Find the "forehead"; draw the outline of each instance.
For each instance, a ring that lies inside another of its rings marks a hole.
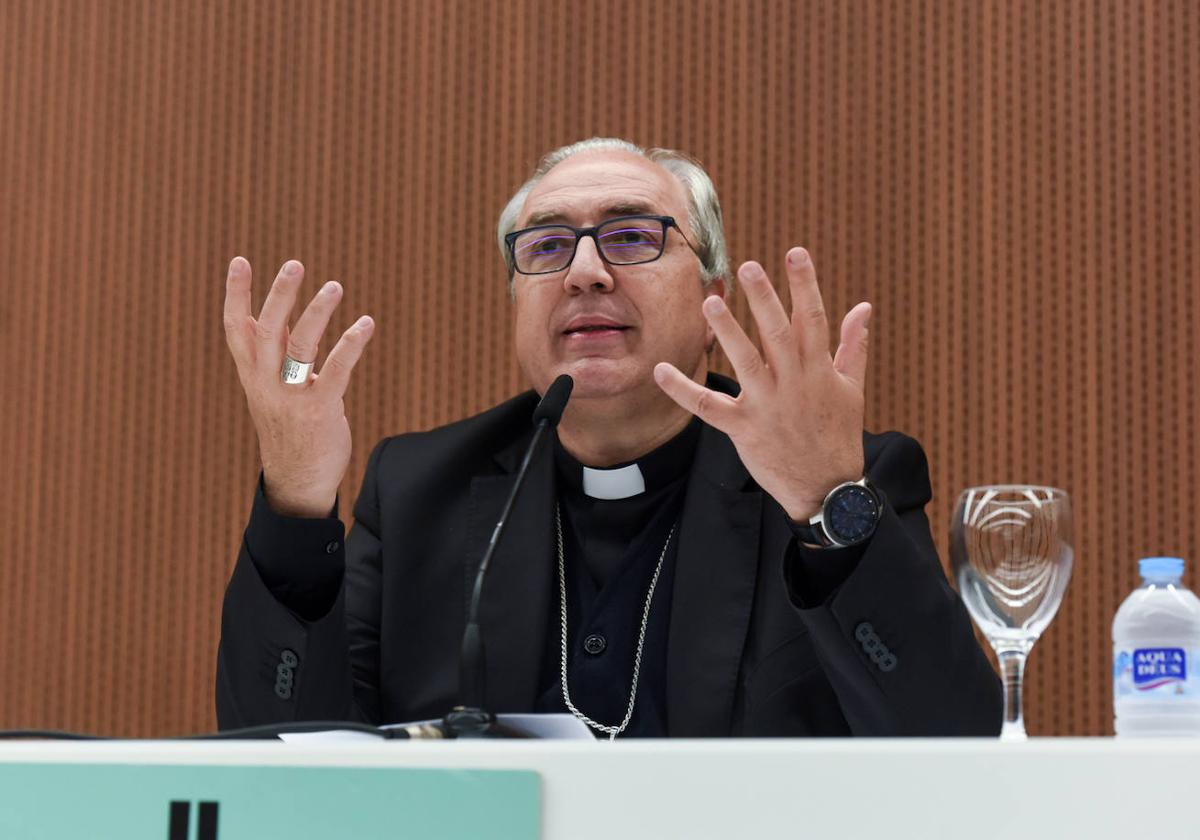
[[[527,197],[519,217],[518,226],[560,221],[578,225],[593,223],[604,217],[638,212],[673,215],[682,223],[687,218],[685,190],[680,181],[660,166],[635,154],[619,151],[595,151],[577,154],[555,166],[536,184]]]

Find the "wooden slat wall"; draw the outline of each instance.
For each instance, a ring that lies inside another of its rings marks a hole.
[[[871,427],[906,429],[926,444],[937,491],[930,513],[943,550],[955,494],[968,484],[1026,479],[1070,488],[1077,508],[1077,566],[1061,612],[1030,660],[1027,717],[1035,735],[1111,732],[1109,625],[1118,602],[1134,585],[1137,556],[1168,551],[1200,563],[1196,518],[1200,350],[1200,22],[1192,0],[1169,2],[693,2],[360,2],[354,3],[0,0],[0,459],[6,530],[0,541],[0,727],[48,726],[126,735],[159,735],[211,728],[213,664],[221,595],[240,537],[256,471],[256,442],[223,341],[220,313],[226,262],[240,252],[257,270],[256,301],[285,258],[306,262],[306,294],[333,277],[348,289],[338,330],[366,311],[380,324],[347,399],[357,446],[343,496],[353,498],[371,444],[383,434],[430,427],[484,408],[522,387],[511,347],[509,304],[492,233],[497,212],[543,150],[596,133],[687,149],[707,163],[722,195],[734,259],[759,258],[778,274],[790,243],[811,248],[832,311],[869,298],[878,304],[869,398]],[[462,250],[428,247],[447,227],[461,231]]]

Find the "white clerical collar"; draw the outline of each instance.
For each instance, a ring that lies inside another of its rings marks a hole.
[[[616,500],[628,498],[645,492],[645,481],[641,471],[636,463],[624,467],[613,469],[596,469],[583,466],[583,492],[590,497],[605,500]]]

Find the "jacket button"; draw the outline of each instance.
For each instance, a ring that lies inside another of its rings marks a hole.
[[[873,636],[874,636],[874,627],[868,622],[862,622],[855,628],[855,636],[858,641],[865,642]]]
[[[584,644],[584,648],[587,653],[594,656],[600,654],[606,649],[607,643],[603,636],[597,634],[593,634],[586,637]]]

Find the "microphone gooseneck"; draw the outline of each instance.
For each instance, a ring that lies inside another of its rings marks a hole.
[[[479,611],[483,585],[494,552],[506,525],[516,498],[523,483],[534,453],[545,432],[557,426],[564,412],[573,387],[573,379],[564,373],[556,378],[543,395],[533,414],[535,431],[519,467],[514,483],[494,528],[476,575],[461,649],[460,674],[462,705],[446,719],[447,728],[456,730],[456,736],[484,736],[494,724],[494,717],[481,710],[485,692],[484,643],[479,622]]]

